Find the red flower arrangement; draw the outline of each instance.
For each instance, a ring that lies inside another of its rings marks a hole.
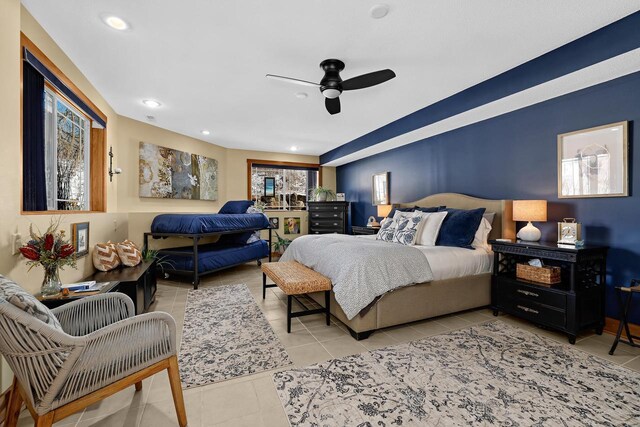
[[[37,235],[33,230],[33,226],[30,226],[29,231],[31,239],[27,244],[20,248],[20,252],[28,261],[30,268],[37,265],[42,265],[45,271],[61,269],[65,266],[71,266],[75,268],[76,264],[75,250],[74,246],[65,239],[65,234],[64,230],[58,230],[60,223],[60,219],[56,220],[52,220],[50,225],[42,235]]]

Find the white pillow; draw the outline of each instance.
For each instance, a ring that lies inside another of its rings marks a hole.
[[[380,240],[389,242],[393,242],[393,238],[397,225],[393,219],[387,218],[381,222],[381,227],[376,236],[376,240]]]
[[[420,216],[411,215],[409,216],[401,216],[397,219],[393,219],[397,226],[393,235],[393,242],[405,245],[414,245],[416,241],[421,225],[423,218]]]
[[[472,243],[471,247],[478,249],[483,249],[487,250],[487,251],[491,249],[488,243],[488,237],[492,228],[490,222],[484,216],[477,230]]]
[[[420,229],[418,232],[418,236],[415,243],[416,245],[431,246],[435,246],[438,235],[442,224],[447,214],[447,211],[437,212],[424,212],[416,211],[413,215],[422,217],[422,224]]]

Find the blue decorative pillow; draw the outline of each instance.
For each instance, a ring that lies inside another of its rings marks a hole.
[[[403,208],[396,208],[394,207],[388,215],[387,217],[390,218],[394,218],[396,212],[413,212],[415,209],[415,207]]]
[[[448,212],[444,220],[440,229],[438,238],[436,244],[438,246],[447,246],[460,247],[470,249],[474,249],[471,245],[474,239],[477,230],[483,217],[486,208],[481,208],[470,210],[464,210],[448,208],[442,210]]]
[[[218,213],[221,214],[242,214],[246,213],[248,208],[254,205],[254,201],[248,200],[239,200],[237,201],[229,201],[225,203]]]
[[[416,211],[418,211],[428,213],[432,213],[442,211],[446,209],[446,206],[428,207],[417,207],[416,205],[415,210]]]

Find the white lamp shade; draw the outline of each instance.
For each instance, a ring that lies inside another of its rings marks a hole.
[[[515,200],[513,203],[513,221],[524,221],[543,222],[547,221],[547,200]]]
[[[392,209],[392,205],[377,205],[377,216],[380,217],[385,218],[388,216]]]

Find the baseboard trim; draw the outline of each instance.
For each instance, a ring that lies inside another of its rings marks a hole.
[[[610,334],[615,335],[619,326],[620,322],[619,320],[614,318],[606,317],[605,320],[605,324],[604,331]],[[629,323],[629,326],[631,334],[636,336],[640,336],[640,325]],[[626,333],[623,331],[622,337],[626,337]]]

